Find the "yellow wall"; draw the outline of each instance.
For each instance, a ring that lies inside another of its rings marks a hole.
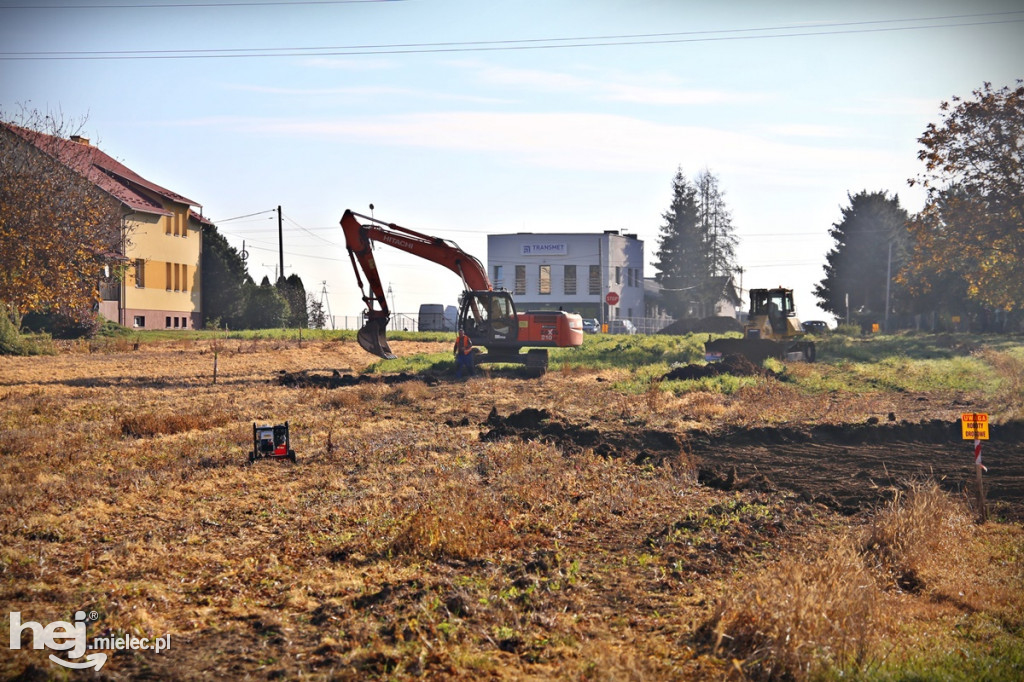
[[[129,240],[125,255],[133,262],[127,276],[125,308],[142,309],[184,313],[198,312],[200,308],[200,285],[199,270],[202,229],[195,225],[189,226],[188,206],[164,202],[164,208],[172,213],[169,217],[146,214],[133,214],[128,218]],[[139,258],[145,259],[144,274],[144,287],[138,288],[134,263]],[[178,291],[174,286],[174,265],[178,266]],[[186,266],[184,288],[181,280],[182,266]],[[171,279],[167,278],[168,264],[171,264]]]

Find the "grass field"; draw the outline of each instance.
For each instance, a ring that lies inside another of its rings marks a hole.
[[[776,377],[723,376],[699,381],[661,380],[672,367],[701,361],[703,337],[590,336],[582,349],[553,352],[550,372],[536,380],[500,367],[463,382],[454,380],[450,335],[393,334],[398,361],[380,361],[358,349],[352,333],[134,334],[66,344],[50,355],[0,358],[0,594],[5,611],[42,624],[95,613],[88,635],[170,636],[170,650],[112,651],[99,675],[112,679],[413,679],[1015,679],[1024,677],[1024,538],[1020,524],[998,517],[980,525],[970,499],[928,479],[906,480],[873,507],[854,514],[774,486],[717,487],[700,483],[704,463],[690,443],[697,433],[714,441],[720,432],[862,424],[894,414],[906,422],[955,421],[963,411],[988,412],[994,430],[1024,420],[1024,339],[958,336],[834,337],[820,341],[818,364],[772,364]],[[20,650],[0,649],[0,678],[49,679],[83,675],[50,662],[25,631]],[[247,462],[253,424],[288,420],[299,462]],[[531,407],[543,424],[574,432],[576,440],[512,437],[499,430]],[[281,377],[353,375],[345,386],[281,384]],[[657,438],[660,456],[644,455]]]

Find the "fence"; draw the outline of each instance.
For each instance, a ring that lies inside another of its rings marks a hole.
[[[608,321],[609,333],[620,334],[654,334],[676,321],[671,318],[656,318],[634,317]],[[327,328],[341,330],[358,330],[365,322],[365,318],[361,315],[331,315],[327,321]],[[417,314],[393,313],[388,324],[388,331],[405,331],[414,332],[419,331]]]

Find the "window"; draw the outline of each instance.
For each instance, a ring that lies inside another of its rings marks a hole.
[[[589,284],[588,293],[591,295],[601,295],[601,265],[589,265]]]
[[[526,265],[515,265],[515,272],[514,295],[526,295]]]
[[[494,284],[494,289],[500,289],[504,288],[503,277],[503,266],[499,265],[495,265],[493,274]]]
[[[188,291],[188,281],[187,277],[188,271],[188,266],[185,264],[181,264],[181,291],[184,292]]]
[[[565,265],[564,270],[563,281],[564,295],[575,295],[577,292],[576,277],[576,265]]]
[[[138,288],[145,288],[145,263],[144,259],[135,259],[135,286]]]
[[[179,326],[179,317],[175,316],[173,319],[173,324],[174,328],[178,328]]]
[[[164,217],[165,223],[165,235],[170,235],[172,234],[174,215]]]
[[[165,324],[166,328],[170,328],[171,326],[171,318],[170,316],[166,316],[165,320]]]
[[[544,295],[551,294],[551,265],[539,265],[539,286],[538,293]]]
[[[616,266],[615,269],[615,281],[616,285],[621,284],[621,272],[622,268],[620,266]]]
[[[134,317],[133,326],[136,328],[145,328],[145,316],[137,315]]]
[[[169,263],[165,263],[165,284],[167,292],[172,290],[172,264],[168,262]]]

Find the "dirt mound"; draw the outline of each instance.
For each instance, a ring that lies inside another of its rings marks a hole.
[[[431,386],[439,384],[438,378],[430,375],[419,375],[404,373],[385,375],[362,375],[342,374],[335,369],[330,375],[322,374],[313,374],[305,370],[294,372],[288,372],[281,370],[275,380],[279,385],[291,387],[316,387],[329,389],[369,384],[395,385],[411,381],[419,381]]]
[[[778,373],[768,369],[755,365],[746,357],[739,355],[727,355],[720,362],[703,364],[691,364],[673,369],[663,376],[662,380],[690,380],[715,377],[724,374],[736,376],[760,376],[778,378]]]
[[[682,335],[690,333],[723,333],[733,331],[743,332],[743,327],[734,317],[718,316],[697,319],[680,319],[657,332],[659,334]]]
[[[480,440],[486,442],[515,438],[525,441],[537,441],[552,444],[566,452],[579,452],[588,449],[604,457],[628,457],[638,464],[646,463],[661,464],[666,460],[678,459],[683,449],[682,441],[678,435],[672,432],[653,429],[638,429],[624,430],[600,429],[553,418],[547,410],[528,408],[501,418],[495,407],[482,425],[490,428],[480,433]]]

